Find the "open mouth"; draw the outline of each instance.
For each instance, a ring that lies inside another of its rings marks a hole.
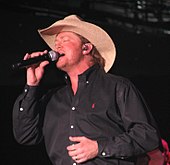
[[[59,57],[61,57],[65,55],[66,54],[63,53],[59,54]]]

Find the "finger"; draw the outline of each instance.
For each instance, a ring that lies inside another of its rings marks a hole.
[[[70,151],[68,152],[69,156],[73,157],[77,155],[78,153],[77,154],[76,150],[72,151]]]
[[[85,137],[71,137],[70,135],[69,139],[70,141],[75,142],[79,142]]]
[[[45,66],[49,64],[49,61],[44,61],[40,63],[40,67],[44,68]]]
[[[68,148],[68,152],[69,156],[73,157],[78,155],[81,154],[81,149],[79,148],[75,148],[75,146],[69,146]],[[70,148],[69,149],[69,147],[70,147]]]
[[[78,155],[73,158],[75,159],[71,158],[76,162],[78,163],[82,163],[88,160],[82,155]]]
[[[76,159],[75,162],[78,163],[82,163],[86,161],[88,161],[84,158],[82,159]]]
[[[72,155],[72,159],[75,161],[79,160],[78,159],[77,155],[73,156]]]
[[[29,54],[29,57],[32,58],[36,57],[41,56],[47,53],[47,50],[43,51],[34,52]]]
[[[49,52],[46,50],[44,50],[43,53],[46,54]]]
[[[75,144],[71,144],[73,145],[67,146],[67,150],[70,151],[74,151],[76,149]]]
[[[23,59],[26,60],[30,58],[31,57],[30,54],[26,53]]]
[[[72,156],[72,159],[76,161],[77,161],[83,158],[83,157],[79,155],[74,155],[76,156]]]
[[[77,155],[73,157],[77,160],[79,160],[84,158],[84,155],[82,154],[77,154]]]

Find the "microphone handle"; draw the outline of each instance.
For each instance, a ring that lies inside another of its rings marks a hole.
[[[24,60],[15,64],[12,64],[12,69],[14,70],[23,68],[33,65],[31,64],[35,64],[39,62],[47,60],[48,62],[50,59],[50,58],[48,54],[45,54],[45,55],[32,58],[28,59],[29,60]]]

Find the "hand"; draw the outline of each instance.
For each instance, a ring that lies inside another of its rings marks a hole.
[[[97,141],[89,139],[83,136],[81,137],[69,137],[69,140],[73,142],[74,142],[76,143],[67,147],[67,148],[69,156],[71,156],[74,161],[78,163],[82,163],[93,158],[97,156],[98,152],[98,146]]]
[[[42,78],[44,73],[44,67],[49,64],[49,61],[45,61],[41,62],[37,64],[32,65],[28,67],[27,68],[27,84],[31,86],[37,86]],[[34,58],[35,57],[40,56],[47,53],[47,50],[43,51],[45,52],[35,52],[31,54],[28,54],[28,53],[24,56],[24,60],[26,60],[30,58]]]

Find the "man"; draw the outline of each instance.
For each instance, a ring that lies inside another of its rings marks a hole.
[[[44,73],[44,67],[50,63],[45,61],[27,68],[27,83],[23,93],[17,99],[14,106],[13,118],[14,134],[17,141],[22,144],[32,145],[40,142],[44,139],[48,155],[51,161],[54,165],[74,165],[78,164],[93,165],[134,165],[136,161],[137,156],[145,154],[150,151],[159,148],[160,138],[153,118],[139,92],[129,80],[107,73],[114,63],[116,53],[114,43],[107,33],[99,27],[93,24],[84,21],[75,15],[71,15],[56,22],[47,28],[39,30],[39,33],[52,50],[62,54],[56,62],[56,67],[66,73],[66,85],[51,91],[42,97],[39,93],[39,86]],[[25,54],[24,60],[45,54],[47,51],[43,52],[35,52],[31,54]]]

